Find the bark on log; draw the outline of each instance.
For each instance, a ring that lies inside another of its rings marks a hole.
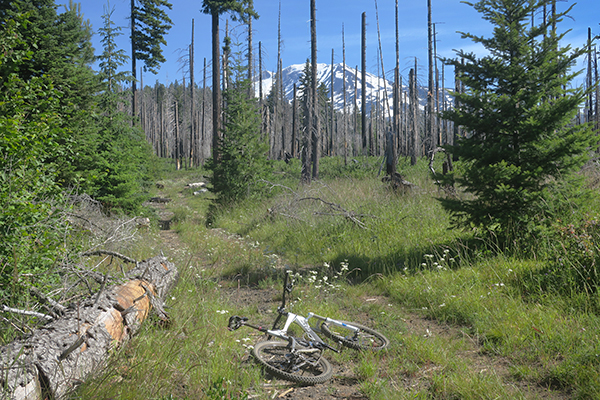
[[[156,309],[163,320],[167,317],[162,308],[164,296],[176,285],[178,274],[176,267],[163,256],[158,256],[139,263],[128,275],[130,281],[108,288],[79,305],[66,310],[64,316],[47,324],[27,338],[19,340],[0,348],[0,399],[22,400],[55,399],[63,398],[95,370],[104,364],[108,357],[109,351],[124,342],[136,333],[152,308]]]

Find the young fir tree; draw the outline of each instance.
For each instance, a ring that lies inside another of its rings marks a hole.
[[[132,80],[130,74],[118,70],[128,59],[124,51],[116,46],[116,39],[120,34],[121,27],[115,27],[111,19],[114,9],[105,8],[103,16],[104,24],[99,30],[104,51],[99,57],[101,88],[98,101],[100,112],[97,117],[97,132],[94,155],[90,163],[90,168],[84,188],[95,198],[101,201],[108,209],[117,208],[125,210],[134,210],[144,201],[147,196],[144,186],[151,174],[149,168],[153,163],[151,162],[152,152],[139,127],[132,126],[130,117],[122,111],[125,100],[123,86]]]
[[[577,169],[585,162],[587,150],[591,143],[591,131],[587,125],[574,125],[573,120],[579,105],[585,100],[585,93],[581,88],[565,89],[577,74],[569,71],[575,61],[585,50],[559,46],[566,33],[558,34],[550,28],[568,14],[570,10],[549,18],[540,24],[532,26],[531,15],[538,13],[549,0],[483,0],[471,5],[488,21],[494,25],[493,37],[486,38],[462,32],[462,36],[482,45],[489,51],[489,55],[479,58],[474,54],[458,50],[456,59],[444,61],[454,66],[465,87],[464,93],[454,93],[459,102],[459,108],[443,113],[444,117],[464,128],[466,135],[448,149],[463,161],[463,171],[453,179],[474,196],[463,199],[450,198],[441,200],[444,207],[451,212],[456,225],[482,227],[493,230],[505,240],[512,233],[523,233],[535,226],[555,207],[546,196],[551,188],[560,186],[571,172]]]
[[[210,159],[206,167],[214,173],[210,181],[212,185],[212,191],[217,194],[217,203],[225,204],[245,198],[261,190],[260,179],[265,178],[269,170],[269,164],[267,159],[269,148],[267,141],[260,133],[261,117],[257,99],[248,95],[251,84],[247,72],[247,67],[241,64],[242,56],[237,52],[233,67],[228,75],[230,79],[228,86],[224,93],[224,121],[223,134],[219,140],[220,156],[219,160]]]
[[[233,14],[233,21],[240,19],[244,24],[250,16],[256,19],[259,17],[254,9],[253,0],[203,0],[201,11],[205,14],[210,15],[212,20],[212,66],[213,120],[212,151],[214,160],[218,162],[220,155],[219,145],[221,141],[221,130],[222,125],[221,116],[221,85],[220,81],[221,75],[220,66],[221,54],[220,56],[219,21],[221,15],[229,12]]]

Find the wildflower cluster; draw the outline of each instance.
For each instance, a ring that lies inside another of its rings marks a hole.
[[[246,338],[238,339],[236,341],[237,343],[241,343],[242,347],[243,347],[249,350],[253,349],[254,346],[250,344],[245,344],[249,341],[252,341],[252,339],[248,337],[244,337]]]
[[[444,249],[443,253],[441,258],[437,259],[437,261],[434,260],[435,256],[432,254],[424,254],[425,261],[421,265],[421,267],[444,271],[453,266],[457,259],[450,257],[450,249]]]
[[[348,260],[345,260],[340,263],[340,269],[336,274],[335,272],[334,278],[337,279],[341,278],[349,273],[349,265]]]
[[[320,269],[322,273],[317,270],[311,270],[303,277],[299,272],[291,276],[295,281],[304,280],[308,286],[308,290],[302,292],[308,295],[311,291],[316,290],[325,295],[330,294],[331,292],[339,290],[341,286],[338,282],[346,277],[349,272],[349,264],[347,260],[345,260],[340,263],[340,268],[337,272],[332,271],[331,264],[325,261],[323,265],[324,268]]]

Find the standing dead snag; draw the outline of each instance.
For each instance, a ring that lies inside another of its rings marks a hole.
[[[56,399],[62,398],[84,380],[87,376],[105,363],[110,350],[121,344],[136,333],[152,308],[158,312],[161,319],[167,318],[162,306],[164,297],[176,284],[178,273],[176,267],[163,256],[158,256],[139,263],[128,275],[129,281],[106,289],[79,305],[66,309],[62,317],[51,322],[36,331],[29,337],[0,348],[0,399],[27,400],[51,398]]]
[[[443,168],[442,175],[446,175],[453,170],[452,160],[449,154],[445,152],[445,149],[441,147],[437,147],[429,151],[429,168],[434,179],[439,188],[443,190],[448,197],[456,198],[457,196],[456,190],[453,184],[443,184],[439,179],[439,174],[435,170],[433,165],[434,163],[435,153],[442,152],[446,153],[446,160],[443,163]]]

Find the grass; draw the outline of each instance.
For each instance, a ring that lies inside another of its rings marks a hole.
[[[413,167],[401,163],[400,172],[418,188],[408,193],[391,193],[376,176],[378,160],[360,159],[346,168],[339,160],[322,159],[323,178],[309,186],[298,186],[296,166],[281,165],[271,195],[259,201],[248,201],[217,212],[212,228],[222,229],[219,234],[205,226],[210,195],[195,196],[183,189],[185,183],[202,178],[199,172],[177,172],[165,179],[163,195],[174,199],[168,206],[176,216],[175,230],[186,249],[164,251],[179,265],[183,277],[168,302],[174,325],[167,327],[152,322],[125,348],[117,351],[104,373],[82,386],[77,398],[226,398],[265,398],[273,396],[279,386],[265,385],[265,377],[250,359],[247,346],[258,339],[250,329],[228,332],[225,328],[228,317],[234,312],[269,325],[274,312],[235,302],[236,287],[250,286],[279,292],[282,268],[289,268],[302,276],[295,291],[294,312],[303,313],[309,311],[369,324],[387,335],[393,342],[388,352],[376,355],[351,352],[326,355],[333,363],[352,365],[351,378],[358,381],[361,392],[371,399],[406,399],[563,398],[591,399],[600,397],[600,360],[598,294],[594,292],[544,290],[548,269],[553,259],[522,251],[503,252],[474,238],[472,234],[449,229],[449,219],[435,198],[441,194],[429,179],[424,161]],[[345,264],[349,269],[340,277]]]
[[[424,162],[414,169],[419,173],[412,176],[407,174],[407,178],[419,187],[414,191],[427,194],[408,196],[391,191],[384,186],[376,175],[376,168],[370,177],[361,179],[347,178],[315,183],[311,186],[289,189],[265,202],[247,202],[236,207],[235,211],[224,210],[218,224],[229,231],[251,236],[255,240],[269,245],[264,250],[278,253],[288,260],[301,264],[315,264],[324,262],[339,263],[347,259],[354,268],[360,269],[363,278],[375,273],[390,273],[420,263],[423,254],[436,251],[439,246],[461,237],[460,233],[448,231],[448,218],[434,197],[439,194],[431,182],[423,178],[426,174],[426,166]],[[344,212],[358,216],[363,226],[351,221]],[[330,207],[323,202],[330,203],[340,207]]]

